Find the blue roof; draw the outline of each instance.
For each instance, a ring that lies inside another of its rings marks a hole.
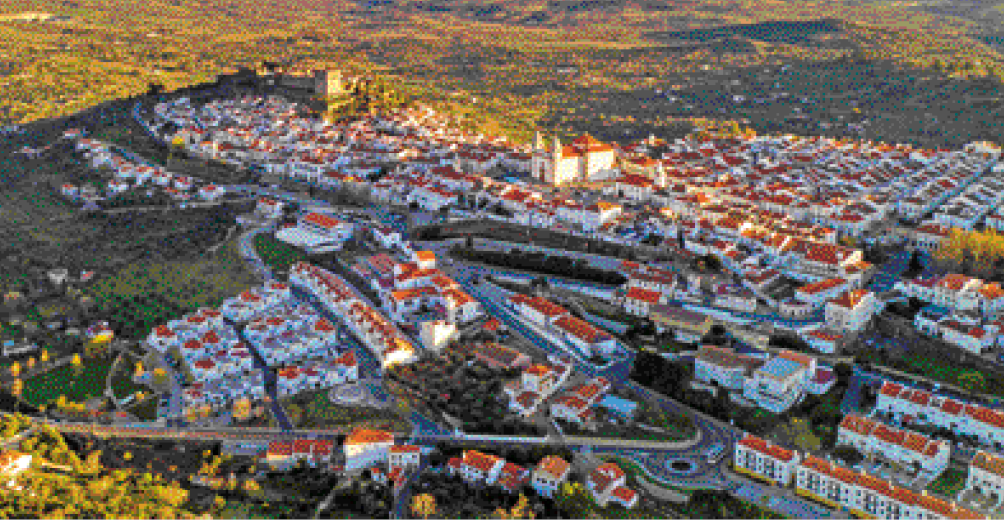
[[[780,379],[786,379],[802,368],[802,365],[794,361],[779,357],[774,357],[757,370]]]
[[[638,405],[636,402],[608,394],[599,403],[599,405],[611,410],[622,416],[632,416]]]

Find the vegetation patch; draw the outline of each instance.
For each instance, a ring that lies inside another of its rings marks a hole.
[[[152,395],[149,387],[145,385],[133,382],[132,377],[136,360],[129,355],[121,355],[110,380],[112,392],[119,401],[123,400],[137,392],[142,392],[148,396]]]
[[[295,263],[306,260],[307,256],[306,252],[300,249],[280,241],[270,234],[260,234],[254,237],[254,246],[256,251],[264,263],[274,271],[281,272],[286,272]]]
[[[104,395],[108,373],[113,362],[113,358],[85,358],[78,369],[71,364],[67,364],[52,370],[34,376],[25,381],[22,397],[28,403],[33,406],[46,405],[55,401],[60,395],[64,395],[68,401],[81,403],[93,397],[99,397]]]
[[[958,493],[964,489],[967,481],[967,471],[956,467],[950,466],[936,479],[929,484],[927,489],[942,496],[952,498],[956,497]]]

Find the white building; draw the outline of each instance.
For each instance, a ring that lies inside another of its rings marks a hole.
[[[346,470],[365,469],[377,465],[382,465],[388,461],[389,451],[394,444],[394,439],[392,433],[385,431],[360,428],[353,431],[345,440],[344,444],[345,466]]]
[[[344,243],[352,237],[353,231],[353,225],[330,216],[318,213],[309,213],[301,218],[297,226],[280,229],[275,235],[276,239],[294,246],[303,248],[310,252],[323,252],[341,249]]]
[[[863,454],[883,458],[909,466],[916,464],[921,470],[935,477],[943,472],[948,466],[950,454],[950,445],[944,441],[936,441],[918,433],[893,427],[851,414],[844,417],[839,427],[837,444],[853,446]]]
[[[547,456],[539,462],[533,473],[532,477],[531,484],[539,495],[550,498],[553,497],[555,492],[559,490],[562,484],[566,481],[571,470],[571,465],[562,458],[554,456]]]
[[[884,520],[898,520],[912,518],[927,520],[956,518],[961,519],[983,519],[987,517],[953,503],[923,493],[917,493],[884,480],[864,473],[850,470],[813,456],[808,456],[796,468],[795,489],[796,494],[839,509],[844,508],[858,518],[876,518]]]
[[[735,445],[734,458],[734,467],[737,472],[746,474],[761,479],[765,479],[779,486],[788,486],[794,477],[796,469],[800,459],[797,453],[766,441],[758,437],[746,434],[742,440]]]
[[[844,292],[841,296],[827,301],[825,308],[825,315],[827,326],[834,330],[841,332],[858,332],[864,328],[878,309],[879,304],[873,292],[861,289]]]
[[[968,468],[968,476],[965,489],[974,491],[985,497],[989,497],[996,502],[1000,501],[1004,496],[1004,458],[981,450],[973,458]]]
[[[389,448],[388,457],[388,467],[392,469],[395,468],[416,468],[420,465],[421,459],[421,450],[419,446],[413,445],[394,445]]]

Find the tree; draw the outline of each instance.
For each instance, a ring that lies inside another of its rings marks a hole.
[[[918,251],[912,251],[908,265],[907,272],[914,276],[922,271],[923,267],[920,260]]]
[[[982,373],[974,370],[970,370],[961,374],[958,380],[961,387],[970,392],[984,392],[986,389],[986,379]]]
[[[20,397],[23,391],[24,382],[20,379],[16,379],[11,385],[11,392],[14,396]]]
[[[162,368],[159,367],[153,370],[153,381],[155,385],[161,386],[165,384],[167,380],[167,375],[166,371]]]
[[[135,364],[134,373],[134,378],[137,379],[141,377],[145,372],[143,365],[141,361],[139,361]]]
[[[82,368],[82,362],[79,354],[74,354],[70,364],[73,366],[74,371],[78,376]]]
[[[30,357],[28,360],[26,365],[28,370],[30,371],[35,367],[36,363],[36,361],[34,357]]]
[[[427,493],[423,493],[412,498],[411,510],[413,513],[426,519],[437,513],[437,510],[435,497]]]
[[[43,349],[41,352],[40,356],[40,360],[42,364],[48,363],[49,359],[49,354],[47,349]]]
[[[11,376],[16,377],[20,376],[21,369],[20,365],[17,361],[10,366],[10,372]]]
[[[245,421],[250,417],[251,407],[251,403],[249,399],[245,397],[237,398],[233,403],[233,417],[239,421]]]
[[[864,456],[854,446],[843,444],[834,448],[833,453],[834,457],[844,461],[846,465],[853,466],[864,460]]]

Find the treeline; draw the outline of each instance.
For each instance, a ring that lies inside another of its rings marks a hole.
[[[951,234],[943,240],[933,254],[934,260],[939,267],[950,271],[979,277],[995,281],[1004,281],[1004,235],[998,234],[993,228],[989,228],[984,231],[968,231],[956,228],[952,230]]]
[[[573,259],[562,256],[552,256],[541,253],[525,252],[514,249],[507,251],[490,251],[469,249],[458,246],[450,250],[450,254],[459,259],[478,262],[515,269],[537,272],[567,278],[593,282],[609,285],[620,285],[626,282],[626,278],[619,273],[595,268],[588,265],[588,262],[582,259]]]

